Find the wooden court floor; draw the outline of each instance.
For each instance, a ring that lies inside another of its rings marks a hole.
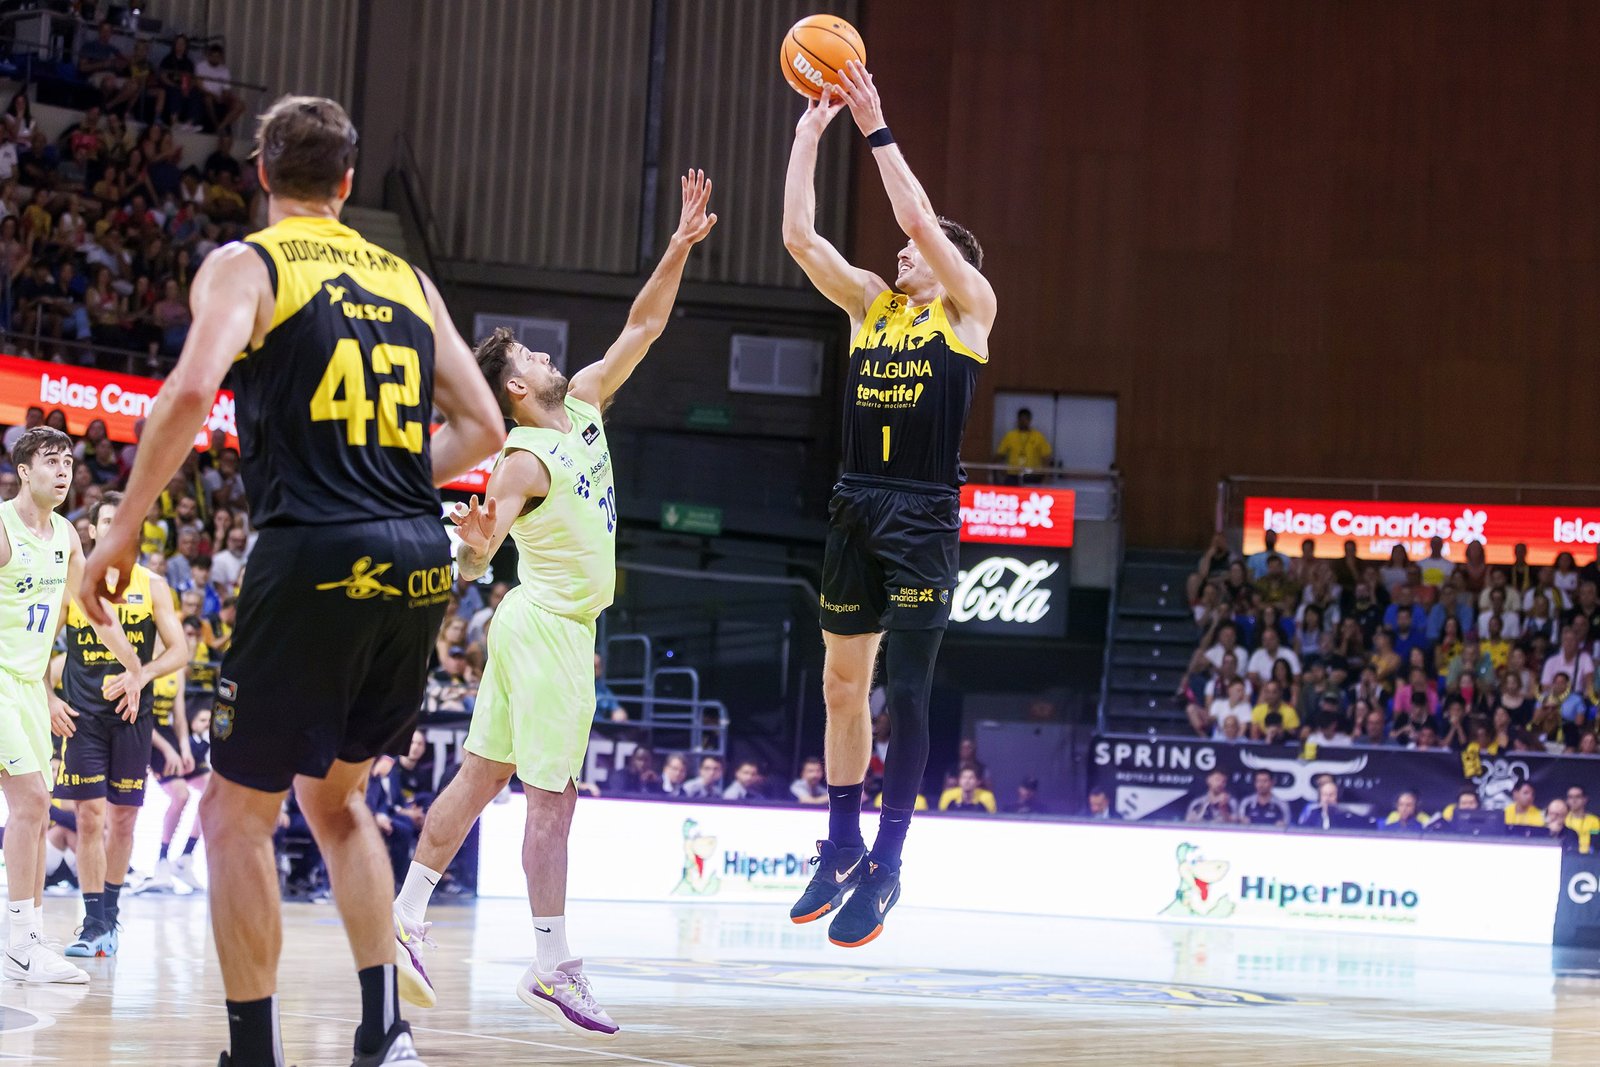
[[[512,991],[531,944],[525,907],[509,900],[433,909],[440,949],[431,956],[442,1004],[409,1013],[429,1067],[543,1064],[765,1065],[858,1063],[961,1066],[1045,1064],[1151,1067],[1248,1063],[1308,1067],[1378,1064],[1594,1064],[1600,1051],[1600,982],[1554,974],[1549,949],[1136,924],[1115,924],[903,910],[881,941],[853,953],[827,947],[821,931],[791,926],[780,906],[574,904],[569,921],[574,950],[587,953],[597,993],[625,1030],[616,1042],[592,1043],[562,1033],[520,1004]],[[220,982],[210,952],[204,897],[134,898],[125,905],[121,956],[92,963],[89,988],[0,986],[0,1064],[214,1065],[225,1038]],[[289,905],[281,996],[286,1053],[300,1067],[347,1064],[358,1003],[346,945],[331,905]],[[50,932],[69,935],[73,899],[47,902]]]

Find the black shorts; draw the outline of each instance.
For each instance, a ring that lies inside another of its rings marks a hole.
[[[218,680],[211,727],[211,765],[224,779],[269,793],[287,790],[296,775],[324,777],[335,760],[354,763],[406,750],[423,701],[429,656],[447,607],[452,580],[449,542],[439,518],[422,517],[340,525],[275,527],[262,530],[246,566],[233,642]]]
[[[843,636],[893,630],[942,629],[948,625],[952,592],[958,577],[960,497],[951,487],[846,476],[835,488],[830,507],[821,596],[821,621],[823,630]]]
[[[195,756],[196,761],[194,769],[189,773],[178,775],[164,775],[165,759],[152,746],[149,759],[151,769],[156,775],[158,782],[164,784],[174,779],[193,780],[211,773],[211,769],[204,753],[193,753],[193,744],[190,750]],[[179,741],[175,731],[171,726],[163,726],[158,723],[154,729],[154,733],[164,739],[176,752],[179,748]]]
[[[62,759],[54,791],[55,798],[77,800],[105,798],[112,804],[137,807],[143,805],[154,721],[149,713],[140,714],[134,723],[128,723],[110,711],[81,711],[75,722],[75,733],[62,744]]]

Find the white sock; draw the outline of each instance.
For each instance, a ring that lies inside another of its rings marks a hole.
[[[14,949],[22,949],[42,935],[42,917],[40,910],[36,908],[33,900],[30,898],[23,901],[9,901],[7,906],[9,920],[8,937],[8,947]]]
[[[70,871],[76,876],[78,872],[78,861],[76,853],[72,848],[65,851],[65,860]]]
[[[441,877],[440,873],[413,861],[410,866],[401,891],[396,901],[396,908],[408,922],[419,923],[423,922],[431,896]]]
[[[533,921],[535,932],[535,966],[538,971],[546,974],[555,971],[561,964],[574,959],[567,945],[564,915],[535,917]]]
[[[65,853],[47,840],[46,842],[45,873],[47,880],[59,868],[65,857]]]

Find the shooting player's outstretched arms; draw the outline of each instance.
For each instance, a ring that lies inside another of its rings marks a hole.
[[[899,227],[915,244],[955,308],[959,318],[986,340],[996,315],[996,297],[992,286],[979,270],[968,262],[940,225],[938,215],[897,145],[892,140],[872,150]],[[887,130],[880,97],[869,72],[858,62],[851,59],[840,73],[844,97],[863,136]]]
[[[786,248],[821,294],[847,312],[853,332],[858,329],[871,302],[890,286],[879,276],[851,265],[837,249],[817,232],[815,225],[816,201],[814,184],[818,150],[822,133],[845,103],[831,84],[826,84],[821,98],[810,103],[798,123],[786,175],[783,220],[783,239]]]
[[[572,395],[598,408],[603,407],[628,378],[666,326],[676,299],[690,249],[706,237],[717,221],[717,215],[706,212],[713,184],[701,171],[693,170],[680,179],[682,199],[680,221],[659,264],[634,301],[625,328],[601,360],[582,369],[574,375],[570,387]]]

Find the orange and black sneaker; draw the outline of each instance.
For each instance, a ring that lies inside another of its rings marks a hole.
[[[853,895],[840,909],[830,926],[829,939],[834,945],[850,948],[866,945],[881,934],[887,913],[899,900],[901,893],[898,871],[869,858],[864,865],[865,869]]]
[[[801,924],[812,922],[837,909],[848,893],[860,880],[865,863],[866,850],[864,845],[839,847],[826,840],[817,841],[818,853],[811,861],[817,870],[799,900],[791,909],[791,918],[794,923]]]

